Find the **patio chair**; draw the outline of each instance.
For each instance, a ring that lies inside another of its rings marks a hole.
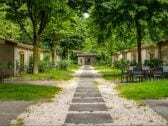
[[[139,81],[143,81],[143,78],[144,74],[142,68],[143,67],[134,67],[133,70],[132,74],[133,78],[133,82],[135,77],[137,81],[137,77],[139,80]]]
[[[4,76],[2,72],[0,72],[0,83],[3,84],[4,82]]]
[[[154,69],[153,75],[154,79],[157,78],[157,79],[162,78],[164,78],[163,67],[158,67]]]

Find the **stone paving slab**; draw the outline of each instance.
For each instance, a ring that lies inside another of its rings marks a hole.
[[[90,84],[94,85],[93,84],[95,85],[95,82],[92,80],[87,80],[89,81],[83,80],[79,80],[78,83],[79,85],[86,84],[90,85]]]
[[[77,89],[76,92],[81,91],[87,91],[85,92],[90,91],[94,91],[92,92],[97,91],[99,91],[99,89]]]
[[[0,126],[5,126],[9,124],[11,120],[16,118],[19,114],[23,112],[25,109],[26,108],[34,103],[31,101],[0,101]]]
[[[93,75],[91,74],[86,74],[88,75],[84,74],[79,76],[79,77],[86,78],[93,78]]]
[[[82,91],[76,91],[77,94],[81,94],[79,93],[83,94],[83,93],[87,94],[100,93],[98,90],[95,91],[89,90],[84,91],[86,90],[80,90]]]
[[[72,104],[70,107],[69,111],[92,111],[90,112],[97,111],[107,111],[107,107],[103,104]]]
[[[96,85],[85,85],[81,84],[83,85],[78,85],[78,87],[86,87],[84,88],[91,87],[96,87]]]
[[[87,90],[85,89],[90,90],[95,90],[99,88],[95,87],[78,87],[75,89],[79,90],[77,89]]]
[[[90,124],[88,123],[93,124],[101,124],[112,123],[112,119],[110,115],[111,114],[105,113],[82,113],[78,114],[77,112],[77,114],[73,113],[69,113],[67,116],[66,121],[65,119],[65,123],[78,124]]]
[[[72,99],[72,103],[92,103],[99,102],[103,102],[105,101],[101,98],[96,98],[92,97],[94,98],[74,98]]]
[[[149,105],[150,108],[151,106],[151,108],[162,116],[167,120],[168,120],[168,99],[166,100],[144,100],[145,104]]]
[[[79,94],[75,93],[74,96],[75,97],[102,97],[100,93],[87,94]]]

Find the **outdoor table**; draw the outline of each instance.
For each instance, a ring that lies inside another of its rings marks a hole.
[[[150,79],[153,71],[153,69],[152,69],[148,66],[142,66],[142,69],[144,76],[145,79]],[[128,68],[128,72],[130,73],[130,77],[129,78],[131,82],[133,79],[133,73],[132,75],[133,71],[133,68],[136,66],[130,66]]]
[[[151,73],[152,69],[148,66],[143,66],[142,68],[144,75],[145,80],[146,79],[150,78]]]
[[[150,66],[142,66],[143,76],[143,77],[145,80],[153,78],[152,77],[154,69],[149,67]],[[133,81],[133,71],[134,67],[137,67],[135,66],[129,66],[127,70],[128,72],[127,71],[129,78],[128,76],[128,80],[129,82]],[[165,73],[166,71],[168,76],[168,66],[165,67]]]

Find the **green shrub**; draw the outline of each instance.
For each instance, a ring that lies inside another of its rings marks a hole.
[[[50,62],[44,61],[40,61],[39,66],[38,65],[39,72],[45,72],[45,70],[49,68]]]
[[[70,63],[66,60],[61,60],[58,62],[58,66],[57,64],[58,69],[63,70],[67,70],[69,66]]]
[[[40,61],[38,68],[39,68],[39,72],[45,72],[45,70],[50,68],[52,65],[51,60],[50,62],[50,57],[47,55],[45,56],[43,61]]]
[[[121,59],[121,60],[114,62],[113,63],[113,67],[117,68],[118,69],[126,69],[127,68],[129,64],[129,60],[128,60],[124,58]]]
[[[13,62],[11,61],[10,60],[7,64],[7,68],[10,69],[12,69],[14,66]]]
[[[138,64],[135,60],[130,62],[130,66],[137,66]]]
[[[145,60],[144,66],[145,65],[146,66],[150,66],[150,68],[155,68],[163,65],[163,61],[159,59],[152,59],[150,60]]]

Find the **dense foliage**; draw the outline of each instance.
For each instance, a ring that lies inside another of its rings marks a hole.
[[[33,63],[36,68],[33,73],[36,73],[38,61],[37,51],[37,47],[41,47],[45,48],[52,53],[52,64],[55,64],[57,61],[56,55],[60,55],[60,58],[70,60],[70,58],[76,59],[75,53],[81,50],[86,51],[93,52],[98,54],[98,59],[102,64],[106,64],[111,65],[111,57],[115,51],[122,51],[122,50],[137,46],[138,48],[138,62],[141,63],[141,44],[149,44],[154,43],[158,41],[168,39],[168,4],[167,0],[86,0],[88,1],[82,0],[42,0],[0,0],[0,39],[8,39],[17,40],[20,42],[24,42],[29,43],[34,45],[34,58]],[[88,15],[87,17],[83,14]]]

